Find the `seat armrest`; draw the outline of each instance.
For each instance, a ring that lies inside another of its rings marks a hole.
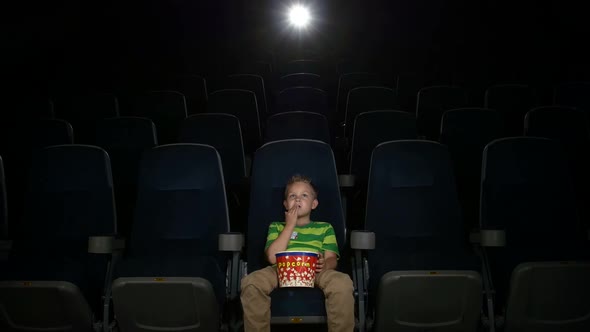
[[[483,228],[480,232],[480,242],[482,247],[502,247],[506,245],[506,239],[505,230],[483,230]]]
[[[219,234],[218,239],[218,250],[223,251],[240,252],[244,246],[245,242],[243,233],[231,232],[233,233],[227,233]]]
[[[101,254],[112,254],[123,251],[125,247],[125,239],[112,236],[90,236],[88,242],[88,253]]]
[[[351,248],[354,250],[371,250],[375,249],[375,233],[368,231],[356,230],[351,232]]]
[[[339,175],[338,176],[339,184],[340,188],[353,188],[355,185],[356,180],[356,176],[352,174],[341,174]]]

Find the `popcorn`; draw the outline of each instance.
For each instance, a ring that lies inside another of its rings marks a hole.
[[[281,252],[276,254],[277,260],[277,265],[279,280],[279,287],[314,287],[315,279],[315,271],[318,254],[314,252]]]

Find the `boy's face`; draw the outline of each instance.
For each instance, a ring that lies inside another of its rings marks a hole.
[[[311,211],[317,207],[318,202],[315,196],[313,189],[308,183],[302,182],[296,182],[287,187],[287,193],[286,198],[284,201],[284,206],[286,210],[290,210],[293,206],[297,205],[299,207],[298,212],[298,217],[304,217],[310,215]]]

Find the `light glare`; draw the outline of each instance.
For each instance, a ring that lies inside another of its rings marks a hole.
[[[310,20],[310,16],[309,11],[307,8],[300,5],[295,5],[290,9],[289,14],[289,19],[290,23],[296,27],[300,28],[304,27],[308,24]]]

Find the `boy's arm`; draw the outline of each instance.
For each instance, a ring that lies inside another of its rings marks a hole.
[[[325,231],[322,246],[323,254],[320,258],[321,263],[319,267],[320,268],[316,268],[316,272],[320,272],[327,269],[336,269],[339,252],[335,232],[332,226],[329,224]]]
[[[332,269],[336,269],[337,267],[337,254],[329,250],[325,250],[323,254],[320,253],[320,256],[316,265],[316,273],[320,273],[324,270]]]
[[[337,261],[337,254],[331,251],[327,250],[324,253],[324,269],[336,269],[338,264]]]
[[[285,227],[279,235],[266,250],[265,252],[268,262],[272,264],[276,264],[276,253],[282,251],[286,251],[292,233],[295,227],[297,220],[298,206],[295,204],[292,208],[285,213]]]

